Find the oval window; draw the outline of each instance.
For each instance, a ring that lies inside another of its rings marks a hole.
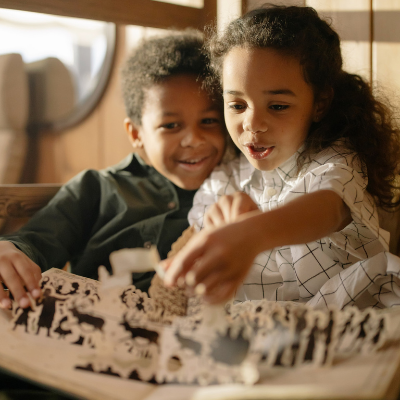
[[[106,86],[112,66],[116,37],[116,26],[112,23],[13,10],[5,9],[0,9],[0,35],[4,38],[8,37],[13,39],[0,41],[0,54],[19,53],[25,62],[30,79],[35,79],[39,70],[46,70],[46,79],[51,80],[51,71],[62,72],[59,79],[59,87],[63,94],[61,106],[55,111],[35,122],[53,131],[61,130],[76,124],[88,115],[98,102]],[[43,92],[34,99],[38,101],[43,97]],[[44,80],[42,75],[40,83]]]

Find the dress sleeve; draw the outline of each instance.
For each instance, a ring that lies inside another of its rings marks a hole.
[[[90,232],[98,214],[101,191],[98,172],[89,170],[83,172],[64,185],[49,203],[31,218],[27,224],[15,233],[1,236],[0,240],[11,242],[41,267],[42,271],[52,268],[62,268],[65,264],[82,251],[90,237]]]
[[[366,190],[368,181],[366,176],[350,165],[343,164],[329,163],[320,166],[307,173],[306,179],[307,191],[310,193],[321,190],[331,190],[338,194],[349,208],[354,222],[342,231],[342,239],[344,234],[356,235],[360,239],[363,235],[371,239],[378,239],[384,250],[388,250],[389,240],[389,233],[379,227],[379,219],[376,205],[372,197]],[[332,237],[338,239],[339,235],[333,233]]]
[[[227,163],[216,167],[208,178],[204,182],[194,196],[193,205],[189,213],[188,217],[190,225],[195,227],[196,231],[202,230],[204,216],[211,205],[215,203],[224,195],[232,194],[240,190],[239,181],[239,158]]]

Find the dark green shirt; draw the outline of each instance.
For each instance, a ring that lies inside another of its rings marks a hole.
[[[48,205],[41,210],[21,229],[17,233],[1,236],[0,240],[10,240],[44,270],[52,268],[62,268],[69,260],[72,273],[95,279],[98,278],[97,270],[100,265],[104,265],[110,270],[109,256],[111,252],[124,248],[148,247],[153,243],[157,246],[161,259],[165,259],[171,246],[188,226],[187,217],[195,191],[188,191],[178,188],[153,168],[148,166],[136,155],[132,154],[117,165],[100,171],[92,170],[83,171],[62,187]],[[134,274],[134,282],[139,289],[147,290],[153,272],[143,274]]]

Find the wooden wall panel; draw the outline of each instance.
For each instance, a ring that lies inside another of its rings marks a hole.
[[[104,100],[101,104],[99,110],[101,118],[101,125],[104,133],[101,139],[103,152],[102,157],[102,168],[115,164],[125,157],[133,150],[129,141],[123,125],[123,121],[126,115],[122,97],[120,74],[120,70],[125,59],[129,53],[130,49],[126,46],[125,39],[125,27],[120,26],[119,47],[114,72],[111,78]]]
[[[359,74],[369,81],[371,78],[371,23],[370,0],[306,0],[306,5],[310,6],[316,9],[319,13],[332,21],[332,25],[341,38],[341,45],[344,64],[344,69],[349,72]]]
[[[395,106],[400,107],[400,75],[399,71],[400,59],[400,0],[373,0],[373,24],[374,33],[372,65],[373,65],[373,78],[377,83],[379,87],[383,88]]]

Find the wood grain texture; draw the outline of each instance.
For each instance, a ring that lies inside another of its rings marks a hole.
[[[191,27],[202,29],[204,25],[203,9],[195,8],[148,0],[69,0],[0,0],[0,7],[14,9],[52,14],[73,17],[77,17],[112,22],[120,24],[128,24],[145,26],[159,28],[170,28],[172,27],[181,29]],[[205,0],[206,4],[215,2],[215,0]]]
[[[49,201],[57,192],[60,189],[61,185],[57,184],[46,184],[48,185],[32,184],[17,185],[7,184],[0,184],[0,218],[23,218],[30,217],[49,202]]]
[[[358,74],[368,81],[371,81],[371,73],[372,69],[371,58],[371,7],[370,0],[356,0],[352,1],[344,0],[306,0],[306,5],[315,8],[323,18],[327,18],[327,20],[332,22],[332,26],[338,33],[341,39],[341,46],[343,61],[343,69],[350,73]]]

